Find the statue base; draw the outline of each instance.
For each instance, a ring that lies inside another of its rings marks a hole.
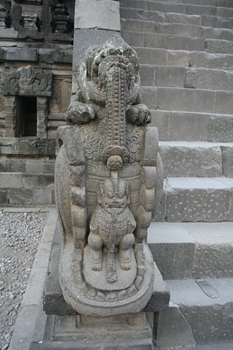
[[[83,349],[90,350],[137,350],[153,350],[153,333],[154,313],[149,313],[142,312],[135,314],[131,314],[112,316],[104,318],[80,315],[54,316],[49,316],[46,326],[46,333],[42,343],[32,343],[29,350],[50,350],[54,349],[59,350],[64,350],[68,349],[73,350],[79,350]]]

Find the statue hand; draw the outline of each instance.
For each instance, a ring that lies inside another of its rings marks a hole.
[[[137,105],[129,106],[126,112],[126,118],[129,123],[134,124],[140,126],[140,125],[144,125],[150,123],[151,119],[151,115],[150,111],[145,104],[138,104]]]
[[[82,124],[87,123],[95,118],[96,114],[95,110],[90,106],[81,102],[77,101],[73,101],[70,105],[67,110],[66,120],[70,123],[73,124]]]

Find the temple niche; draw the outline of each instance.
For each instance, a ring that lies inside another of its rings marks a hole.
[[[157,128],[150,126],[150,111],[140,100],[139,90],[140,84],[139,66],[136,52],[124,42],[120,36],[113,36],[102,45],[88,48],[84,63],[80,66],[78,77],[78,88],[67,111],[67,126],[58,127],[57,137],[59,150],[55,170],[55,180],[58,215],[58,230],[61,234],[60,283],[65,300],[79,313],[92,316],[107,316],[140,312],[151,298],[154,286],[154,265],[152,256],[146,242],[147,230],[161,199],[163,183],[163,166],[158,150],[158,135]]]

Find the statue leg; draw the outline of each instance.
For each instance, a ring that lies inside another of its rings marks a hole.
[[[134,234],[130,233],[132,234],[126,234],[121,240],[119,246],[119,257],[120,265],[123,270],[129,270],[131,267],[131,262],[130,260],[131,256],[131,252],[130,248],[132,247],[135,242],[135,239]]]
[[[88,238],[88,243],[91,249],[91,261],[90,259],[91,266],[93,270],[100,271],[102,268],[102,251],[103,241],[101,237],[97,234],[93,234],[91,231]]]

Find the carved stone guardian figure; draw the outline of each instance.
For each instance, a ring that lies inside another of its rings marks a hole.
[[[162,163],[158,150],[158,135],[157,128],[148,126],[150,122],[150,112],[145,105],[141,104],[139,92],[140,85],[139,66],[136,52],[124,42],[120,36],[114,36],[103,45],[89,48],[86,54],[85,63],[79,68],[78,89],[67,111],[67,125],[58,129],[58,144],[59,150],[56,163],[56,198],[59,215],[58,226],[62,239],[62,249],[60,263],[60,282],[65,301],[81,314],[105,317],[113,315],[139,312],[144,308],[152,294],[154,281],[154,268],[152,256],[146,243],[147,229],[160,202],[163,183],[163,170]]]

